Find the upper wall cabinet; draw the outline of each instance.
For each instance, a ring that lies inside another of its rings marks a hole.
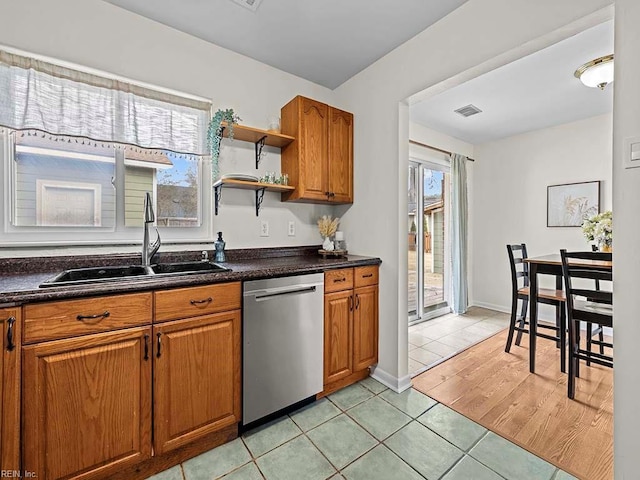
[[[335,108],[308,98],[297,96],[281,109],[281,128],[283,133],[296,139],[282,150],[282,171],[289,174],[290,183],[297,187],[294,191],[281,194],[284,201],[303,201],[317,203],[333,203],[338,204],[353,203],[353,114]]]

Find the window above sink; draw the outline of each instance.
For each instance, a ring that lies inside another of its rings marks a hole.
[[[3,51],[0,63],[0,84],[8,86],[0,101],[0,245],[92,245],[140,244],[145,192],[152,192],[158,227],[165,242],[195,242],[212,240],[211,214],[212,196],[210,167],[206,163],[206,130],[211,114],[210,100],[145,84],[113,75],[40,57],[35,62],[29,54]]]

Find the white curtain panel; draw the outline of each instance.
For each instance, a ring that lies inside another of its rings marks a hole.
[[[452,244],[451,260],[452,264],[452,308],[454,313],[461,314],[466,312],[468,307],[467,261],[468,241],[468,208],[467,191],[466,156],[454,153],[451,156],[451,208],[450,225]]]
[[[101,77],[0,51],[0,126],[15,130],[38,130],[55,135],[83,137],[102,142],[111,142],[187,154],[207,155],[206,133],[210,115],[211,104],[177,96],[116,80]]]

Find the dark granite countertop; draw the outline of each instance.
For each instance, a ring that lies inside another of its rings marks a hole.
[[[44,259],[1,259],[0,264],[0,306],[81,297],[125,293],[217,283],[249,280],[320,272],[331,269],[380,264],[380,258],[349,255],[345,258],[330,258],[324,259],[316,253],[317,247],[239,250],[228,252],[228,260],[224,265],[232,270],[228,272],[174,275],[159,275],[122,279],[78,285],[40,288],[41,283],[66,269],[82,266],[95,266],[139,264],[139,257],[122,255],[79,258],[75,257],[48,257]],[[166,254],[162,261],[174,261],[193,260],[197,252],[186,252],[179,254]]]

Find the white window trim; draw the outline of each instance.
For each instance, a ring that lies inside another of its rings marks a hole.
[[[36,179],[36,226],[49,227],[53,226],[58,227],[58,225],[48,225],[43,222],[42,213],[43,215],[43,201],[47,187],[52,187],[61,189],[78,190],[91,190],[94,194],[93,210],[94,214],[94,227],[100,227],[102,223],[101,209],[102,205],[101,197],[102,193],[102,186],[98,184],[75,182],[48,180]]]

